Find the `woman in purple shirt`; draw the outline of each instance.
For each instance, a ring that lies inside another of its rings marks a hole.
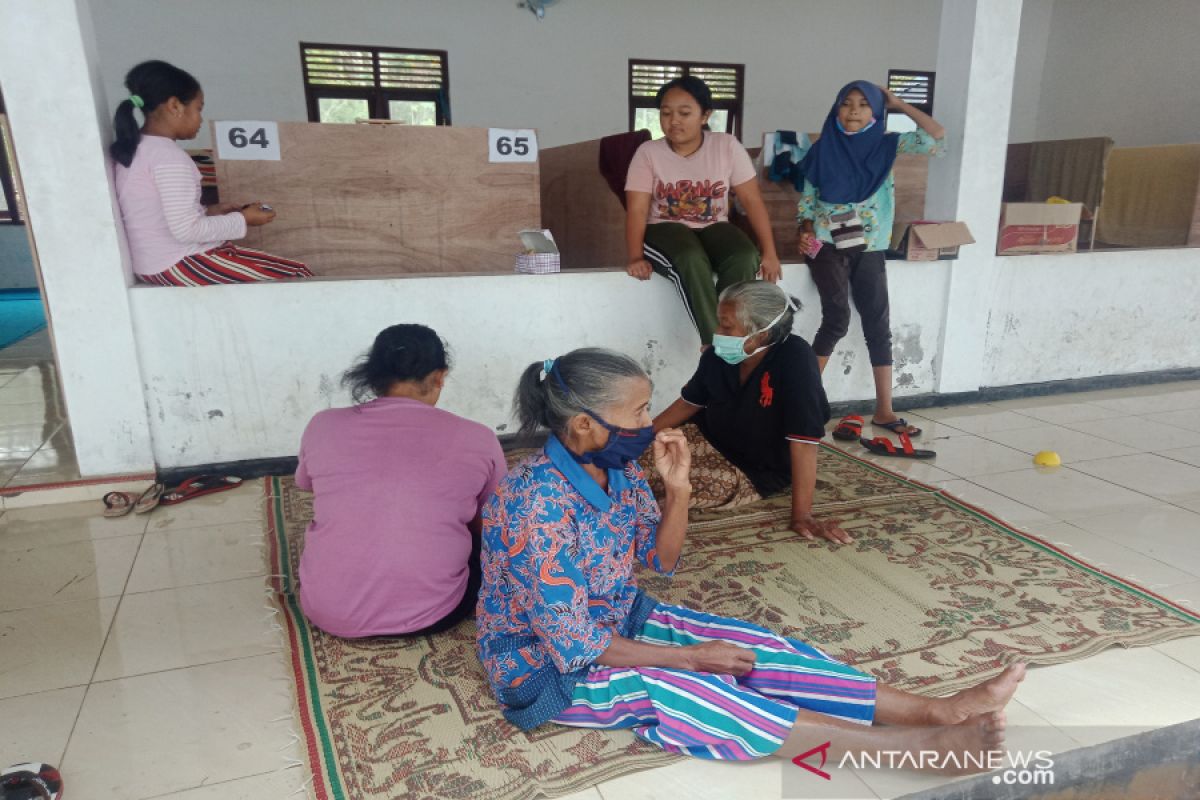
[[[314,492],[314,518],[307,531],[299,569],[301,606],[312,623],[329,633],[348,638],[384,635],[422,635],[446,630],[472,614],[480,585],[479,553],[480,510],[507,469],[497,436],[487,427],[436,408],[450,366],[444,344],[434,331],[421,325],[399,324],[381,331],[368,354],[342,380],[351,389],[356,406],[319,411],[309,423],[302,437],[296,486]]]

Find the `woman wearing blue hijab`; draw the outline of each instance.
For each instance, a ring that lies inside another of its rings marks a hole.
[[[801,165],[806,178],[798,205],[801,255],[805,255],[822,302],[822,322],[812,344],[822,372],[836,344],[848,332],[851,296],[859,312],[873,370],[877,399],[872,424],[898,434],[919,435],[920,431],[897,416],[892,407],[892,346],[884,252],[890,245],[894,215],[893,164],[898,153],[938,155],[943,151],[944,128],[928,115],[872,83],[860,80],[844,85],[825,120],[819,140],[810,148]],[[901,134],[886,132],[885,111],[901,112],[916,122],[917,130]],[[862,418],[844,418],[833,434],[839,439],[857,439],[861,434]]]

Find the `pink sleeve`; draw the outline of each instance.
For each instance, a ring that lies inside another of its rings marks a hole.
[[[305,446],[312,424],[311,420],[302,435],[298,461],[298,466],[294,478],[296,487],[305,491],[312,491],[312,480],[308,471],[305,454]]]
[[[654,177],[654,172],[648,149],[653,142],[645,142],[639,147],[630,163],[625,186],[625,191],[635,191],[649,194],[653,193]]]
[[[493,434],[489,445],[490,469],[490,474],[483,490],[476,500],[480,508],[487,504],[494,493],[499,482],[507,472],[507,464],[501,445]]]
[[[244,238],[246,234],[246,221],[242,214],[236,212],[217,216],[208,216],[204,208],[198,201],[199,195],[200,175],[195,165],[189,159],[188,163],[158,163],[150,169],[160,198],[164,215],[172,236],[180,243],[186,245]]]
[[[735,187],[756,178],[757,174],[752,161],[747,151],[736,138],[730,136],[730,153],[731,161],[730,184]]]
[[[312,481],[307,469],[306,463],[304,457],[303,447],[300,453],[298,466],[294,478],[296,487],[305,491],[312,491]]]

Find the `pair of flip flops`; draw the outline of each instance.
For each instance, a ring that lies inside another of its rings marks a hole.
[[[59,800],[62,796],[63,781],[58,770],[51,765],[34,762],[14,765],[0,772],[0,800]]]
[[[856,441],[861,439],[864,421],[860,415],[847,415],[841,419],[831,434],[836,439],[844,441]],[[922,429],[910,426],[906,419],[900,418],[891,422],[881,423],[872,419],[870,424],[875,427],[879,427],[890,431],[896,434],[904,434],[912,438],[920,436]],[[912,432],[907,429],[913,427]]]
[[[871,425],[888,430],[896,434],[900,444],[899,449],[888,439],[882,436],[869,439],[862,436],[864,421],[860,415],[848,415],[840,420],[832,433],[833,438],[843,441],[857,441],[873,453],[885,456],[920,459],[928,459],[937,456],[934,451],[913,448],[911,438],[921,434],[919,427],[910,432],[906,429],[910,427],[905,419],[901,418],[889,423],[882,423],[872,420]]]
[[[132,493],[114,491],[104,495],[105,517],[121,517],[131,512],[138,513],[147,513],[159,505],[172,505],[214,493],[233,489],[242,484],[242,479],[234,476],[210,475],[197,476],[185,480],[169,492],[162,483],[155,483],[136,498]]]

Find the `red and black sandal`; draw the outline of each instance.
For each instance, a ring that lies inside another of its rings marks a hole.
[[[243,482],[241,478],[233,476],[210,475],[197,476],[185,480],[177,487],[171,491],[163,494],[160,500],[160,505],[172,505],[206,495],[229,490],[236,488]]]
[[[914,449],[910,437],[905,433],[900,433],[898,437],[901,447],[899,451],[890,440],[885,437],[879,437],[869,440],[861,437],[860,442],[865,448],[878,455],[903,458],[920,459],[928,459],[936,457],[936,453],[932,450]]]
[[[832,432],[833,438],[843,441],[855,441],[861,438],[864,421],[862,417],[858,415],[847,415],[840,420],[838,424]]]

